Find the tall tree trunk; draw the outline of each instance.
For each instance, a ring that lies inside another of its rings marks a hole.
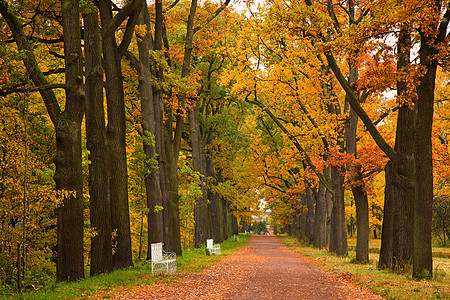
[[[346,255],[348,251],[347,246],[347,239],[345,215],[345,205],[343,183],[344,185],[344,179],[339,168],[335,166],[330,166],[326,173],[327,177],[331,178],[334,195],[331,191],[327,191],[326,197],[327,211],[327,244],[329,251],[337,253],[339,255]],[[328,105],[328,111],[330,114],[341,115],[341,109],[336,95]],[[332,95],[331,92],[334,88],[330,84],[325,86],[328,95]],[[339,145],[341,152],[344,147],[343,143],[339,141]],[[340,137],[343,138],[342,133],[339,132]]]
[[[319,187],[316,198],[315,213],[315,219],[313,239],[312,241],[314,246],[319,249],[326,248],[326,220],[327,216],[326,205],[325,193],[326,191],[324,185],[321,183],[319,183]]]
[[[369,261],[369,214],[368,199],[367,194],[363,186],[357,186],[351,189],[354,197],[356,208],[356,219],[357,233],[356,256],[356,260],[359,262],[365,263]]]
[[[398,113],[396,137],[394,150],[398,153],[397,157],[391,160],[386,167],[386,172],[385,203],[379,266],[386,267],[396,270],[400,269],[406,270],[411,263],[413,251],[413,228],[414,220],[413,216],[414,182],[414,126],[415,112],[406,104],[401,102],[401,106]],[[410,63],[410,57],[411,41],[409,31],[402,25],[397,45],[399,57],[397,63],[397,70],[400,74]],[[397,93],[400,100],[404,94],[407,90],[406,83],[400,79],[397,83]]]
[[[331,228],[330,247],[330,251],[335,253],[338,255],[344,256],[348,254],[347,243],[346,223],[345,216],[345,205],[343,183],[344,185],[344,178],[340,171],[338,167],[332,167],[332,176],[334,193],[333,198],[333,204],[331,216]]]
[[[139,39],[137,43],[139,54],[139,89],[141,98],[143,141],[143,149],[147,160],[156,158],[156,147],[157,125],[158,119],[156,110],[158,108],[154,102],[160,100],[153,93],[153,86],[151,80],[151,69],[149,51],[152,47],[151,31],[147,31],[147,34]],[[146,172],[144,180],[145,180],[148,212],[148,256],[150,252],[151,243],[163,242],[163,212],[158,208],[163,206],[159,169],[147,163],[145,165]],[[146,28],[151,28],[150,17],[145,1],[144,1],[138,23],[146,26]],[[156,138],[154,142],[148,140],[152,137]]]
[[[420,32],[421,40],[421,46],[419,51],[420,61],[426,73],[421,77],[419,86],[417,88],[418,99],[416,105],[415,133],[414,137],[415,147],[414,157],[415,165],[415,181],[416,185],[414,201],[414,243],[413,266],[413,277],[431,277],[433,272],[432,263],[432,247],[431,240],[432,218],[433,187],[432,145],[431,140],[434,106],[434,93],[437,63],[435,56],[437,52],[434,45],[434,40],[429,33],[424,32]]]
[[[122,268],[134,265],[132,259],[130,226],[128,196],[128,182],[125,133],[125,111],[123,82],[121,70],[121,63],[116,42],[114,33],[103,37],[103,47],[104,65],[106,76],[106,89],[108,118],[107,137],[110,160],[110,193],[111,205],[112,227],[115,234],[113,237],[113,242],[115,249],[113,256],[114,268]],[[112,9],[110,0],[99,0],[99,7],[102,26],[105,27],[112,21]]]
[[[45,89],[40,91],[50,118],[55,128],[56,134],[56,145],[57,149],[54,159],[56,169],[54,178],[58,190],[74,191],[74,193],[64,199],[62,204],[57,210],[58,219],[57,224],[57,281],[82,279],[84,275],[83,242],[83,219],[81,137],[81,124],[84,113],[84,99],[82,73],[81,33],[79,19],[78,1],[73,0],[61,0],[63,14],[64,48],[66,63],[66,103],[64,112],[62,112],[57,99],[53,91]],[[23,62],[32,81],[37,87],[48,86],[49,84],[38,65],[31,46],[18,19],[5,1],[0,1],[0,13],[8,24],[19,50],[24,50]]]
[[[306,186],[305,197],[305,201],[304,206],[305,204],[307,208],[306,217],[306,226],[305,235],[307,239],[307,240],[312,242],[314,234],[315,219],[314,210],[314,203],[313,194],[310,186],[308,185]]]
[[[73,191],[75,194],[64,198],[62,205],[58,206],[57,213],[58,218],[57,223],[58,228],[57,233],[57,277],[58,281],[73,281],[78,280],[84,277],[83,238],[83,210],[82,189],[81,148],[81,122],[78,123],[65,117],[61,116],[56,129],[57,151],[54,160],[57,170],[55,174],[56,189],[61,190]]]
[[[91,238],[91,266],[90,271],[91,275],[107,272],[113,269],[112,250],[112,232],[110,202],[109,191],[109,167],[108,152],[106,140],[105,113],[103,103],[103,86],[102,49],[100,29],[98,23],[98,10],[83,15],[85,27],[84,33],[85,47],[85,65],[86,81],[85,85],[86,97],[86,126],[87,148],[90,152],[89,157],[90,162],[89,169],[90,218],[91,226],[97,234]]]
[[[155,148],[157,155],[157,159],[159,167],[159,178],[163,210],[162,212],[163,220],[163,240],[167,250],[169,249],[171,234],[170,235],[169,216],[169,201],[170,197],[169,184],[168,161],[167,156],[170,151],[167,151],[168,148],[166,144],[171,142],[171,140],[165,138],[166,130],[164,118],[172,120],[172,114],[164,116],[165,111],[163,89],[155,84],[153,87],[153,100],[155,116],[156,120],[155,125]],[[162,52],[163,48],[163,32],[164,26],[162,0],[155,0],[155,12],[154,41],[153,50]],[[164,82],[163,68],[155,63],[154,61],[153,74],[160,82]],[[172,130],[168,131],[169,136],[172,136]],[[150,250],[147,254],[150,255]]]
[[[364,183],[359,176],[356,169],[349,169],[353,176],[352,181],[361,181],[360,186],[352,188],[352,193],[355,201],[356,209],[357,242],[356,251],[356,261],[365,263],[369,261],[369,219],[368,200],[366,192],[364,190]],[[346,124],[346,149],[347,153],[353,155],[357,159],[357,143],[356,139],[357,135],[358,120],[358,116],[354,110],[349,106],[349,96],[346,96],[346,109],[344,109],[350,113]],[[358,68],[353,65],[353,60],[349,66],[349,84],[351,85],[356,84],[358,77]]]
[[[292,229],[291,235],[295,237],[305,239],[306,237],[306,214],[302,213],[296,215],[294,215],[292,219],[292,224],[290,228]],[[296,209],[306,204],[302,203],[305,201],[305,195],[301,195],[300,197],[302,198],[302,202],[298,201],[295,202],[294,207]]]
[[[58,243],[57,276],[58,280],[76,280],[84,277],[83,252],[83,205],[81,155],[81,123],[84,111],[83,60],[81,49],[81,35],[78,5],[78,0],[61,0],[63,20],[64,48],[66,77],[66,107],[64,112],[60,117],[56,126],[56,133],[57,151],[54,161],[58,171],[55,175],[56,189],[73,191],[77,194],[65,198],[62,205],[58,207]]]
[[[212,237],[217,243],[221,243],[224,239],[224,220],[223,209],[222,205],[223,205],[221,197],[213,192],[209,187],[207,193],[209,202],[210,200],[210,209],[212,229]],[[222,181],[221,172],[217,171],[215,176],[214,162],[207,157],[206,159],[207,169],[207,177],[215,177],[217,181],[213,184],[215,184]]]
[[[226,217],[226,225],[225,239],[229,238],[233,233],[233,214],[229,205],[225,205]]]
[[[164,138],[167,166],[167,173],[169,197],[167,200],[167,218],[168,216],[165,239],[168,251],[172,251],[180,255],[182,254],[181,243],[181,238],[179,218],[179,206],[178,183],[178,170],[179,144],[172,140],[173,131],[172,118],[168,117],[164,123],[165,131]],[[172,116],[169,112],[170,108],[166,109],[166,116]],[[182,130],[178,125],[176,130]],[[174,139],[177,139],[176,134]]]
[[[232,213],[232,235],[238,235],[239,231],[238,219],[237,218],[235,215],[235,214]]]
[[[393,182],[393,178],[392,163],[390,160],[385,167],[385,194],[383,216],[381,239],[381,243],[380,254],[379,258],[378,267],[383,268],[392,268],[393,264],[393,241],[394,231],[393,227],[394,217],[394,194],[393,196],[394,189],[392,186]]]
[[[393,175],[391,178],[394,182],[390,185],[394,187],[393,194],[393,225],[392,264],[391,268],[394,270],[400,269],[405,271],[411,263],[413,254],[414,201],[415,188],[414,183],[415,170],[414,161],[414,140],[415,112],[407,105],[404,102],[398,113],[396,137],[394,150],[398,153],[398,157],[392,160],[392,167]],[[397,71],[402,72],[404,68],[408,67],[410,63],[410,59],[411,39],[409,30],[402,26],[398,40],[398,52]],[[397,94],[400,99],[407,90],[407,86],[405,82],[400,79],[397,83]]]
[[[181,144],[181,140],[184,124],[184,118],[182,110],[185,108],[186,95],[178,95],[179,107],[180,107],[175,116],[175,130],[173,124],[173,116],[170,105],[165,105],[164,140],[165,159],[167,166],[167,183],[169,194],[167,199],[166,222],[164,239],[169,251],[173,251],[180,255],[182,254],[179,218],[178,172],[178,161]],[[185,43],[184,56],[181,74],[181,78],[187,77],[190,72],[190,65],[193,46],[194,22],[197,6],[197,1],[193,0],[191,3],[187,24]],[[163,5],[157,0],[158,7],[157,14],[159,15],[158,11],[162,8],[158,5]],[[158,40],[155,34],[155,43]]]
[[[194,212],[195,234],[195,239],[194,243],[195,247],[199,247],[200,244],[205,244],[207,239],[212,237],[212,230],[211,221],[208,204],[206,185],[206,172],[204,162],[204,158],[205,154],[203,150],[199,118],[200,111],[198,105],[189,112],[190,134],[190,139],[192,151],[193,166],[193,170],[199,173],[201,178],[201,185],[200,187],[202,195],[199,199],[196,200]]]

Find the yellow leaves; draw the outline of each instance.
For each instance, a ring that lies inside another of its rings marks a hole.
[[[164,208],[164,207],[157,205],[155,205],[153,210],[156,214],[157,213],[163,210]]]

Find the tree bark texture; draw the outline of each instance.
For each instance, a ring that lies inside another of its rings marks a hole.
[[[306,237],[306,215],[303,213],[299,213],[301,214],[295,215],[293,216],[292,220],[292,224],[290,227],[291,233],[289,234],[295,237],[305,239]],[[296,209],[302,207],[302,202],[298,201],[296,201],[294,205]],[[305,196],[301,195],[302,199],[303,200]]]
[[[379,268],[392,268],[393,264],[393,239],[394,231],[393,227],[394,209],[394,196],[393,194],[394,190],[392,186],[393,182],[393,178],[392,163],[390,160],[385,167],[385,193],[384,206],[382,227],[381,240],[381,244],[379,260],[378,265]]]
[[[85,85],[86,99],[86,126],[87,148],[90,152],[89,157],[90,162],[89,169],[90,218],[91,228],[95,230],[96,235],[91,238],[91,266],[90,271],[91,275],[107,272],[113,270],[112,249],[112,236],[111,213],[109,189],[109,167],[108,150],[106,142],[105,112],[103,102],[103,84],[102,51],[102,44],[100,30],[98,23],[98,10],[83,15],[84,24],[85,56],[85,65],[86,81]]]
[[[313,238],[312,242],[315,247],[319,249],[322,249],[326,247],[326,221],[327,217],[325,193],[325,188],[323,184],[319,183],[318,191],[316,196],[315,215],[314,231]]]
[[[364,190],[364,183],[357,173],[357,170],[350,168],[348,171],[352,173],[352,181],[359,181],[361,185],[352,188],[352,193],[355,201],[356,209],[357,240],[356,251],[356,261],[365,263],[369,261],[369,219],[368,200],[366,192]],[[345,110],[349,112],[349,116],[346,123],[346,129],[345,133],[346,137],[346,149],[347,153],[353,155],[357,159],[357,138],[358,116],[354,110],[349,104],[349,96],[346,96],[346,105]],[[353,61],[349,66],[349,84],[351,85],[356,84],[358,77],[358,68],[352,65]]]
[[[357,186],[351,189],[354,197],[356,208],[357,235],[356,254],[356,260],[359,262],[365,263],[369,261],[369,214],[368,199],[367,194],[363,186]]]
[[[168,160],[167,156],[170,155],[170,147],[166,143],[171,143],[171,139],[166,139],[165,135],[168,134],[172,137],[172,131],[170,130],[166,133],[164,118],[172,120],[172,114],[168,112],[168,115],[164,116],[165,112],[164,99],[163,90],[154,84],[153,89],[155,120],[155,147],[159,169],[159,178],[163,209],[162,213],[163,219],[163,240],[166,247],[166,251],[168,251],[171,244],[171,238],[169,220],[169,201],[170,197],[168,165]],[[158,51],[163,51],[163,30],[164,26],[162,0],[155,0],[155,14],[154,37],[153,50]],[[152,73],[158,80],[162,82],[164,81],[163,69],[154,62],[153,65]],[[151,255],[149,251],[147,255]]]
[[[311,242],[312,242],[314,234],[315,219],[314,210],[314,200],[312,191],[310,186],[308,185],[307,184],[305,193],[305,197],[304,199],[305,201],[304,206],[305,204],[307,209],[306,214],[306,222],[305,235],[307,240]]]
[[[190,140],[192,152],[193,170],[199,173],[201,180],[201,185],[200,187],[202,195],[199,199],[196,200],[194,211],[195,234],[194,243],[195,247],[199,247],[200,244],[206,244],[206,239],[212,238],[212,234],[211,217],[209,211],[206,186],[206,170],[205,166],[206,160],[204,159],[205,155],[202,145],[202,137],[200,128],[199,117],[200,111],[198,105],[189,112],[190,136]]]
[[[167,186],[169,191],[167,201],[167,209],[165,212],[166,221],[165,219],[164,239],[169,251],[172,251],[180,255],[182,254],[179,218],[178,174],[178,161],[181,144],[181,140],[184,124],[184,118],[182,110],[185,108],[186,95],[179,95],[178,98],[180,108],[173,117],[170,105],[165,105],[164,140],[165,156],[165,160],[167,164]],[[193,48],[194,22],[197,6],[197,1],[193,0],[191,3],[187,24],[184,55],[181,73],[181,79],[189,75],[192,50]],[[160,32],[162,33],[163,24],[162,17],[162,3],[158,0],[155,5],[156,11],[156,15],[161,18]],[[155,35],[155,44],[161,40]],[[173,124],[173,119],[175,119],[175,130]]]
[[[343,183],[344,185],[344,178],[340,170],[336,167],[332,167],[332,176],[334,192],[333,199],[333,204],[331,216],[331,228],[330,247],[330,251],[336,253],[337,255],[344,256],[348,254],[347,243],[346,223],[345,216],[345,205]]]
[[[169,195],[167,199],[167,225],[165,235],[167,251],[175,252],[178,256],[182,254],[181,243],[181,238],[179,218],[179,206],[178,183],[178,167],[179,147],[172,139],[173,131],[171,114],[169,112],[170,108],[166,108],[166,116],[170,116],[166,120],[164,125],[165,129],[164,140],[167,165],[167,169],[168,187]],[[176,130],[180,130],[179,126]]]
[[[208,187],[207,193],[207,197],[210,204],[209,206],[211,218],[212,232],[212,237],[217,243],[221,243],[225,240],[224,235],[224,225],[223,202],[220,196],[216,194],[210,189]],[[222,180],[221,171],[219,170],[215,176],[214,171],[215,173],[214,162],[210,159],[206,158],[207,170],[207,177],[215,177],[216,179],[214,184],[216,184]]]
[[[137,41],[139,56],[139,89],[141,98],[142,120],[142,132],[144,136],[143,148],[146,159],[155,159],[157,154],[156,149],[157,124],[158,120],[155,103],[158,99],[153,92],[153,85],[151,81],[151,69],[149,51],[152,47],[151,31],[147,31],[147,34]],[[160,178],[159,169],[152,169],[150,165],[146,162],[145,167],[146,171],[144,180],[145,182],[148,212],[148,256],[150,252],[151,243],[163,242],[163,212],[155,208],[163,206],[162,194],[160,184]],[[138,21],[139,24],[148,26],[145,28],[151,28],[150,17],[146,4],[144,2]],[[155,139],[155,144],[150,144],[147,140],[150,133]]]
[[[420,62],[426,73],[421,77],[419,86],[417,88],[418,99],[415,107],[416,111],[414,143],[415,141],[415,147],[414,157],[415,165],[415,179],[416,185],[414,201],[414,243],[413,266],[413,277],[432,277],[433,270],[432,265],[432,246],[431,242],[432,220],[433,187],[432,145],[431,140],[434,106],[434,93],[437,63],[437,59],[433,56],[437,53],[433,45],[433,40],[427,33],[421,32],[421,46],[419,50]]]
[[[115,39],[115,35],[113,34],[103,37],[103,49],[104,65],[106,76],[106,89],[108,118],[107,137],[110,159],[110,191],[112,223],[113,233],[113,245],[115,249],[113,256],[114,268],[122,268],[134,265],[132,259],[130,226],[128,196],[128,181],[126,151],[125,128],[125,111],[123,82],[121,68],[121,63]],[[105,27],[112,21],[112,11],[111,2],[107,0],[100,0],[99,5],[100,15],[102,26]]]
[[[332,194],[327,190],[326,194],[325,195],[326,208],[327,212],[326,223],[326,243],[325,248],[329,249],[330,248],[331,234],[331,217],[333,204],[332,203]]]
[[[83,252],[83,210],[81,138],[81,124],[84,112],[83,59],[81,49],[81,34],[78,5],[78,0],[61,0],[63,23],[66,87],[66,106],[56,125],[56,132],[57,152],[54,159],[55,164],[59,171],[55,176],[56,187],[60,190],[65,189],[77,193],[64,199],[63,203],[57,210],[58,217],[57,276],[57,280],[77,280],[84,277]]]
[[[414,139],[415,113],[413,109],[403,103],[403,106],[399,108],[397,122],[396,137],[394,149],[398,154],[396,158],[391,160],[393,176],[389,178],[394,181],[389,186],[394,187],[393,194],[393,217],[392,264],[391,268],[394,270],[407,270],[411,264],[413,253],[414,201],[415,186],[414,183],[415,170],[414,161]],[[397,63],[397,69],[399,73],[410,64],[410,56],[411,40],[409,31],[404,27],[402,27],[400,33],[397,46],[399,57]],[[399,97],[408,90],[405,81],[399,80],[397,83],[397,93]]]

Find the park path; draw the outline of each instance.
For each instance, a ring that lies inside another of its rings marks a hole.
[[[309,262],[285,246],[274,236],[252,236],[247,246],[242,248],[234,254],[224,257],[219,263],[200,273],[180,273],[176,275],[181,278],[169,284],[163,283],[135,287],[129,290],[115,291],[113,299],[262,299],[318,299],[322,300],[355,299],[384,299],[379,296],[373,294],[367,290],[360,288],[333,275],[328,274],[315,265]]]

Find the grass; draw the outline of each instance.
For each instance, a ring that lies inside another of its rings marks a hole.
[[[370,240],[370,263],[366,264],[362,264],[354,263],[355,251],[349,251],[349,255],[345,257],[339,257],[325,250],[318,250],[307,244],[292,237],[285,235],[280,235],[279,238],[284,244],[290,247],[295,251],[302,254],[312,261],[330,272],[342,277],[349,278],[358,285],[368,288],[377,294],[389,299],[450,299],[450,259],[438,257],[434,257],[434,279],[418,281],[411,278],[411,274],[397,274],[387,270],[379,270],[376,266],[378,259],[379,240]],[[354,241],[349,239],[349,249],[352,248]]]
[[[0,295],[0,300],[7,299],[31,299],[29,300],[65,299],[84,298],[93,294],[103,293],[103,298],[107,298],[111,297],[110,292],[111,288],[128,288],[139,285],[164,282],[169,283],[178,280],[177,277],[167,276],[160,276],[154,277],[151,273],[151,264],[145,261],[135,262],[135,266],[129,268],[117,270],[109,273],[89,277],[77,282],[58,283],[54,282],[37,291],[30,291],[22,293],[13,293]],[[233,253],[248,243],[249,236],[243,235],[239,235],[239,242],[234,242],[233,237],[221,243],[221,256],[205,256],[205,247],[185,251],[182,256],[177,258],[177,264],[178,272],[200,272],[218,262],[222,257]]]

